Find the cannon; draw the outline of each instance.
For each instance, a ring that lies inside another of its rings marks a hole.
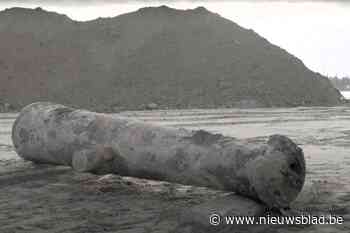
[[[271,135],[266,143],[254,143],[201,130],[194,131],[148,124],[121,116],[117,114],[105,114],[67,107],[63,105],[45,102],[40,102],[25,106],[13,124],[12,138],[15,149],[18,155],[24,159],[39,163],[62,165],[67,165],[80,172],[91,172],[99,174],[115,173],[120,175],[168,181],[188,185],[201,186],[230,191],[253,199],[262,203],[271,208],[286,208],[297,197],[303,186],[305,178],[305,162],[303,152],[293,141],[282,135]]]

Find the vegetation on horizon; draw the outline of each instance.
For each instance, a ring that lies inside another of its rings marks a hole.
[[[350,91],[350,77],[346,77],[340,78],[336,76],[334,77],[329,77],[330,80],[334,87],[341,91]]]

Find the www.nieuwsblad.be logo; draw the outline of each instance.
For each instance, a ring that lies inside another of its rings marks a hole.
[[[325,215],[315,216],[311,215],[289,216],[269,216],[271,215],[257,217],[253,216],[226,216],[222,217],[221,215],[215,213],[209,216],[209,223],[213,226],[217,226],[221,224],[232,225],[292,225],[318,225],[316,224],[324,225],[328,225],[343,224],[344,220],[342,216],[330,215]]]

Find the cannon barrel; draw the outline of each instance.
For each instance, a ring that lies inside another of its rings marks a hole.
[[[262,202],[270,207],[283,208],[288,207],[302,189],[305,178],[305,162],[302,150],[287,137],[279,135],[270,136],[267,143],[253,143],[200,130],[196,131],[159,126],[143,123],[114,114],[105,114],[70,108],[62,105],[44,102],[38,102],[25,107],[20,113],[13,126],[12,137],[16,152],[24,159],[38,163],[42,163],[72,166],[76,170],[82,172],[92,172],[100,174],[113,173],[129,176],[154,179],[232,191]]]

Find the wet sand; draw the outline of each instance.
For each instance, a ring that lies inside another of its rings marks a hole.
[[[66,167],[36,166],[29,162],[24,162],[16,157],[11,144],[10,133],[14,115],[0,114],[0,121],[0,233],[19,232],[141,232],[205,232],[210,230],[199,226],[182,224],[181,216],[197,205],[212,200],[217,200],[229,194],[203,188],[177,185],[168,183],[121,177],[115,175],[103,177],[89,174],[79,174]],[[292,206],[294,210],[304,211],[314,215],[341,215],[344,219],[344,224],[338,225],[288,226],[250,226],[238,232],[337,232],[350,233],[350,108],[338,107],[334,108],[253,109],[196,110],[176,111],[129,112],[121,113],[126,117],[130,117],[156,124],[194,129],[200,128],[230,136],[256,141],[266,140],[269,135],[277,133],[287,135],[297,142],[304,150],[307,166],[306,183],[302,192]],[[216,229],[215,232],[233,232],[232,229]]]

